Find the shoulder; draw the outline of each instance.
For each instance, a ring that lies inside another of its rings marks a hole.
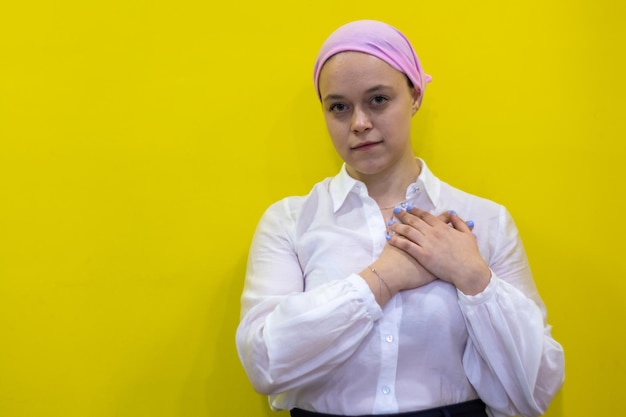
[[[460,214],[477,211],[487,214],[491,217],[505,211],[504,207],[500,204],[487,198],[473,194],[456,187],[441,179],[431,171],[429,167],[424,160],[417,158],[423,168],[418,179],[418,184],[422,186],[426,191],[437,212],[441,212],[453,210]]]
[[[319,201],[324,199],[328,192],[323,190],[328,190],[328,180],[326,179],[315,185],[307,195],[285,197],[271,204],[263,213],[256,227],[253,240],[258,246],[263,242],[272,246],[283,245],[291,246],[296,242],[301,234],[303,228],[306,229],[306,225],[311,223],[320,209],[320,206],[326,206]]]
[[[262,217],[262,221],[268,218],[281,219],[296,222],[304,212],[311,211],[312,206],[316,206],[328,198],[329,192],[329,185],[332,178],[326,178],[314,185],[309,193],[305,195],[297,195],[285,197],[271,204],[265,211]]]
[[[481,213],[489,217],[502,216],[507,211],[504,205],[490,199],[477,195],[468,192],[455,187],[445,182],[441,181],[440,205],[442,209],[464,210],[474,213]]]

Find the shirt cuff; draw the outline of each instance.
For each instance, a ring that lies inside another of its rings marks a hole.
[[[459,300],[462,304],[469,305],[475,305],[483,303],[487,301],[492,298],[495,294],[497,290],[499,283],[499,279],[493,271],[491,271],[491,276],[490,281],[483,291],[475,295],[466,295],[461,291],[457,289]]]
[[[351,274],[346,280],[354,287],[364,304],[367,311],[371,317],[373,321],[380,319],[383,314],[382,309],[376,300],[369,286],[361,276],[357,274]]]

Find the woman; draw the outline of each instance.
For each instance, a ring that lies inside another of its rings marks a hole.
[[[250,250],[237,343],[240,358],[256,391],[269,395],[271,408],[291,410],[292,416],[359,415],[444,416],[537,416],[543,413],[563,382],[563,350],[550,335],[545,308],[538,295],[515,224],[504,207],[454,188],[436,178],[424,161],[414,156],[411,145],[411,119],[420,106],[429,77],[425,75],[409,41],[393,27],[378,21],[356,21],[338,28],[324,43],[315,62],[314,80],[330,137],[344,164],[338,175],[318,183],[307,196],[286,198],[272,205],[261,218]]]

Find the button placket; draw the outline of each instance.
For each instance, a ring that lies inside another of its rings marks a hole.
[[[402,311],[402,297],[398,296],[393,298],[385,307],[383,317],[378,321],[379,327],[378,332],[380,340],[381,358],[381,367],[377,387],[377,392],[374,410],[377,413],[384,413],[397,412],[397,399],[395,396],[395,387],[397,370],[398,346],[398,334]]]

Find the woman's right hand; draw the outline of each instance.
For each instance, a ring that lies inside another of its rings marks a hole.
[[[380,256],[372,265],[365,269],[359,274],[367,282],[375,296],[379,304],[383,306],[398,292],[417,288],[430,283],[438,278],[418,262],[415,258],[405,251],[387,243]],[[448,222],[450,217],[450,213],[442,213],[437,217],[441,220]],[[375,269],[376,273],[371,270],[371,266]],[[380,283],[379,276],[384,281]],[[471,230],[474,226],[469,226]]]
[[[427,284],[437,279],[433,274],[424,267],[414,258],[409,254],[403,250],[389,244],[387,244],[377,261],[373,265],[378,271],[379,267],[383,271],[389,271],[383,277],[389,286],[399,291],[414,289]]]
[[[387,243],[380,256],[371,266],[361,271],[359,275],[368,283],[379,305],[384,306],[397,292],[417,288],[427,284],[433,281],[437,278],[421,265],[410,254]],[[375,269],[374,273],[371,268]]]

